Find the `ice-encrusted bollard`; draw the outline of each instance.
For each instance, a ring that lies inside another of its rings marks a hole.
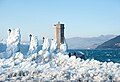
[[[57,51],[57,41],[58,40],[54,39],[51,41],[50,52],[53,53]]]
[[[37,36],[35,36],[31,35],[30,40],[30,45],[28,53],[28,55],[31,54],[38,53],[38,40]]]
[[[43,43],[42,50],[44,51],[49,50],[50,45],[48,39],[49,38],[45,38]]]
[[[41,56],[42,60],[42,62],[48,62],[50,60],[50,56],[51,56],[49,52],[49,49],[50,45],[48,39],[49,38],[44,38],[43,45],[42,46],[42,50],[39,51],[39,55]]]
[[[8,30],[8,34],[7,43],[7,47],[6,51],[10,54],[12,55],[13,54],[20,51],[20,45],[21,37],[20,30],[21,29],[17,28],[12,30],[10,29]]]

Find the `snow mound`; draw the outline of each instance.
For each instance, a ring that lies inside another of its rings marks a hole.
[[[34,60],[32,56],[31,56],[25,59],[21,53],[17,53],[16,52],[15,59],[11,57],[12,58],[6,59],[0,59],[0,70],[1,68],[0,75],[0,81],[72,81],[79,82],[77,81],[88,82],[119,82],[120,80],[120,65],[119,63],[107,62],[100,62],[96,60],[92,59],[93,60],[83,60],[79,58],[75,59],[77,58],[74,56],[69,57],[68,55],[65,55],[61,53],[58,53],[56,57],[51,60],[47,62],[43,62],[39,61],[40,62],[35,62],[35,61],[40,59],[40,58],[36,52],[36,56],[38,57],[34,57]],[[44,54],[44,57],[46,61],[49,53],[47,50]]]

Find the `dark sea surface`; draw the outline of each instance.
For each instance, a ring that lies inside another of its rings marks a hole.
[[[79,55],[84,54],[85,55],[85,59],[93,59],[103,62],[111,62],[111,61],[115,63],[120,63],[120,49],[110,49],[100,50],[96,49],[92,50],[94,49],[90,50],[84,50],[76,49],[72,49],[67,51],[73,54],[74,54],[74,52],[78,53],[76,54]],[[79,54],[79,53],[80,53],[81,54]]]

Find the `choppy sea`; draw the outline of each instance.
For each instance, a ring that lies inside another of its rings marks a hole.
[[[90,50],[86,49],[88,50],[75,49],[71,49],[67,51],[70,52],[73,54],[74,52],[79,53],[83,53],[85,55],[85,59],[93,59],[103,62],[109,62],[120,63],[120,49],[105,49],[101,50],[95,49]]]

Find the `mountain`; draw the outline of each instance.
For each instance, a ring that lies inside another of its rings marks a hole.
[[[75,37],[66,39],[67,45],[68,43],[68,48],[71,49],[94,49],[99,45],[100,45],[105,42],[113,38],[114,37],[116,36],[114,35],[100,35],[102,36],[94,37],[87,38]],[[25,42],[21,42],[21,47],[22,45],[21,50],[21,51],[27,53],[27,50],[24,49],[28,49],[29,45],[29,41],[23,41]],[[2,40],[0,43],[0,52],[2,52],[6,50],[6,46],[5,42],[4,45]],[[39,44],[41,45],[42,44],[42,40],[39,40]],[[120,44],[116,44],[116,45],[120,45]],[[51,42],[50,40],[49,42]]]
[[[109,40],[98,46],[96,49],[120,49],[120,35],[118,36],[116,36],[116,37]]]
[[[66,39],[68,46],[69,49],[94,49],[99,45],[100,45],[105,42],[109,40],[114,37],[116,36],[114,35],[100,35],[102,36],[94,37],[87,38],[75,37]]]

